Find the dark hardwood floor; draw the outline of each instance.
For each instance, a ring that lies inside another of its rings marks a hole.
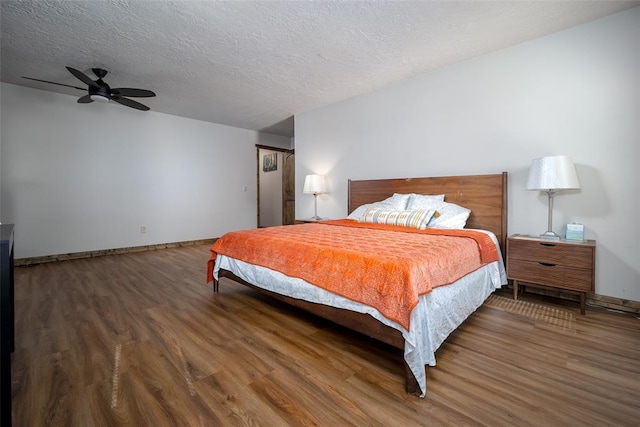
[[[526,296],[515,303],[507,293],[494,295],[449,338],[437,353],[438,365],[428,369],[428,392],[426,400],[404,394],[404,370],[399,351],[299,311],[225,279],[217,296],[204,282],[209,246],[196,246],[19,267],[15,272],[16,350],[13,356],[13,426],[195,426],[252,425],[267,426],[300,425],[338,426],[349,425],[432,425],[543,426],[562,425],[640,425],[640,320],[634,316],[588,308],[586,316],[580,316],[578,304],[556,305]]]

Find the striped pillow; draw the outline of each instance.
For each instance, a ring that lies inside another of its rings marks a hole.
[[[377,208],[371,208],[367,209],[359,221],[362,222],[383,224],[400,226],[419,229],[425,229],[429,221],[436,211],[432,209],[418,210],[389,210]]]

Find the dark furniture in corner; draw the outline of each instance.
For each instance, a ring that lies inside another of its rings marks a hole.
[[[15,349],[14,312],[14,275],[13,271],[14,263],[13,256],[14,228],[12,224],[0,225],[0,341],[0,426],[11,426],[12,421],[11,398],[11,354]]]

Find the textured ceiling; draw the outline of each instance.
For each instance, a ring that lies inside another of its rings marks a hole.
[[[238,127],[291,136],[293,132],[293,115],[364,93],[447,65],[596,19],[640,4],[636,1],[284,1],[51,1],[0,1],[1,24],[1,81],[78,96],[84,93],[74,89],[21,79],[25,76],[77,86],[83,85],[64,68],[70,66],[91,75],[91,67],[102,67],[110,72],[104,80],[113,87],[134,87],[154,90],[158,97],[139,99],[155,111]]]

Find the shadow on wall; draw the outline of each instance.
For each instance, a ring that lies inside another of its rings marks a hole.
[[[283,120],[267,127],[258,130],[260,132],[278,135],[290,137],[294,137],[294,116],[291,116]]]
[[[581,191],[585,197],[575,197],[571,200],[572,206],[575,206],[575,211],[580,212],[580,216],[593,218],[608,215],[611,211],[610,207],[611,205],[608,194],[604,186],[602,177],[600,173],[596,168],[586,165],[576,164],[577,171],[581,186]],[[595,200],[599,201],[596,203],[592,202]]]

